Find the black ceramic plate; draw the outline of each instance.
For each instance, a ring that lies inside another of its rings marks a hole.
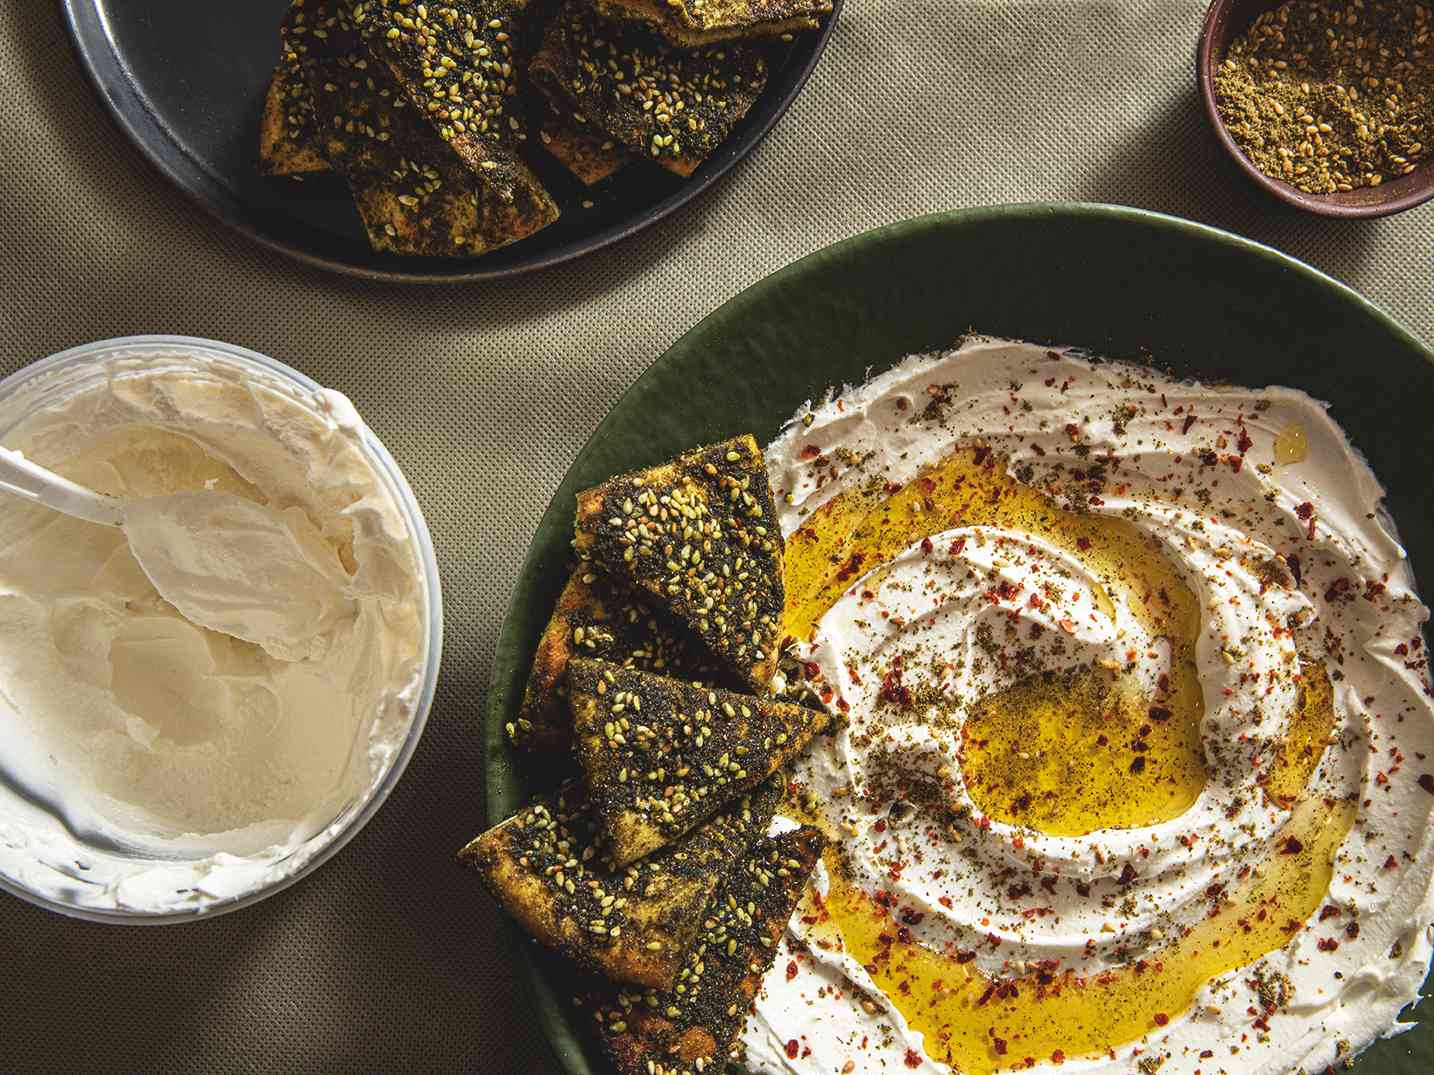
[[[264,177],[257,169],[258,126],[264,95],[279,53],[278,31],[288,0],[60,0],[81,63],[123,131],[164,175],[222,221],[268,246],[313,264],[357,276],[415,282],[452,282],[510,276],[564,262],[609,245],[661,219],[706,190],[755,147],[799,94],[824,48],[844,0],[816,33],[799,35],[791,45],[776,46],[768,88],[725,144],[686,181],[650,166],[633,167],[589,193],[560,166],[536,152],[534,165],[563,208],[563,218],[536,236],[477,259],[425,259],[373,253],[343,183],[334,176],[312,177],[302,183]]]
[[[1434,458],[1434,353],[1348,288],[1277,251],[1208,227],[1139,210],[1091,205],[1017,205],[924,217],[868,233],[808,256],[725,303],[651,365],[612,410],[578,455],[541,521],[518,579],[497,648],[484,733],[489,822],[509,816],[540,781],[552,779],[552,764],[526,769],[507,747],[502,729],[517,708],[536,644],[566,576],[576,492],[612,474],[657,462],[693,445],[749,431],[766,444],[801,405],[831,385],[861,382],[909,354],[943,348],[969,330],[1054,344],[1080,345],[1112,357],[1150,357],[1181,374],[1250,385],[1291,384],[1332,403],[1332,411],[1388,488],[1388,502],[1425,595],[1434,592],[1434,517],[1429,510],[1429,460]],[[612,1070],[591,1051],[569,998],[571,971],[525,941],[523,949],[538,1020],[568,1075],[601,1075]],[[1374,1046],[1360,1059],[1355,1075],[1430,1075],[1434,1070],[1434,995],[1406,1014],[1421,1021],[1417,1030]]]

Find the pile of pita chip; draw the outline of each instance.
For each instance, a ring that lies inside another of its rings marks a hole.
[[[476,257],[532,235],[558,219],[559,205],[531,168],[531,155],[542,150],[585,186],[597,185],[643,161],[686,177],[715,152],[750,109],[766,84],[774,43],[816,28],[833,7],[828,0],[350,0],[292,0],[281,29],[281,53],[269,87],[260,124],[260,171],[296,179],[331,172],[346,180],[374,250],[419,256]]]
[[[573,545],[578,559],[539,644],[521,705],[505,728],[514,746],[550,767],[568,765],[577,775],[470,842],[458,855],[525,932],[600,981],[589,992],[596,1036],[622,1075],[697,1073],[731,1059],[750,1002],[775,955],[776,947],[826,840],[815,828],[774,826],[786,788],[785,767],[833,724],[826,709],[794,702],[778,669],[785,593],[780,536],[764,461],[753,437],[745,436],[684,453],[666,463],[612,478],[577,496]]]

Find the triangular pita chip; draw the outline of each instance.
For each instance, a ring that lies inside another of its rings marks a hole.
[[[631,161],[631,155],[601,130],[595,129],[577,113],[556,107],[545,109],[539,127],[540,140],[544,148],[584,185],[593,186],[619,171]]]
[[[730,40],[787,35],[812,30],[819,26],[818,17],[834,10],[831,0],[594,0],[594,9],[608,18],[644,22],[676,45],[693,48]]]
[[[731,873],[713,902],[696,943],[672,990],[618,991],[598,999],[594,1012],[601,1043],[621,1075],[717,1075],[729,1061],[739,1060],[736,1043],[750,1005],[774,959],[777,946],[826,841],[817,829],[806,827],[762,840]]]
[[[527,138],[526,117],[518,101],[518,84],[523,66],[516,51],[526,0],[436,0],[422,5],[403,0],[359,0],[354,13],[376,56],[380,56],[417,110],[458,157],[477,174],[487,190],[503,204],[549,205],[554,220],[558,210],[517,149]]]
[[[756,692],[765,688],[777,667],[784,600],[783,546],[762,454],[751,435],[692,451],[650,470],[615,477],[578,495],[575,542],[578,553],[651,594],[694,631],[716,657],[725,662]]]
[[[529,198],[501,198],[464,165],[424,120],[383,66],[372,57],[346,0],[293,0],[283,30],[285,42],[297,55],[314,99],[323,154],[347,178],[373,247],[401,254],[464,257],[477,256],[522,238],[556,220],[557,209],[541,188]]]
[[[738,43],[689,51],[679,49],[637,25],[604,20],[575,0],[569,0],[546,28],[542,45],[529,68],[533,79],[554,100],[560,99],[628,151],[687,177],[727,138],[767,84],[768,62],[761,47]]]
[[[573,720],[568,704],[565,677],[568,660],[575,655],[602,660],[688,680],[715,683],[721,675],[715,661],[691,633],[665,613],[653,609],[651,599],[616,583],[596,565],[579,563],[559,597],[555,610],[538,644],[520,710],[505,729],[513,744],[530,750],[565,750],[571,748]]]
[[[764,833],[783,792],[775,777],[672,847],[627,868],[613,867],[599,847],[596,821],[579,786],[571,785],[553,798],[539,800],[470,843],[459,854],[460,861],[478,870],[499,902],[539,942],[557,950],[584,967],[620,982],[670,989],[699,932],[704,911],[731,863],[743,856]]]
[[[319,149],[317,121],[311,92],[300,67],[297,55],[285,45],[268,89],[261,119],[260,144],[261,169],[268,175],[289,176],[329,171],[332,167]]]
[[[830,724],[828,714],[788,703],[699,686],[599,661],[575,659],[568,663],[569,701],[573,711],[577,755],[586,775],[591,799],[615,863],[627,864],[673,841],[775,772]]]

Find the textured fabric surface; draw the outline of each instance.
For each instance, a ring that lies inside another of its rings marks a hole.
[[[0,961],[5,977],[4,1071],[387,1072],[551,1072],[496,927],[495,913],[451,856],[482,824],[479,712],[503,609],[532,529],[564,469],[618,394],[684,330],[731,295],[802,254],[867,228],[932,210],[1039,198],[1118,202],[1172,212],[1235,230],[1297,255],[1361,290],[1426,340],[1434,341],[1434,205],[1382,222],[1332,222],[1304,216],[1258,194],[1220,154],[1201,113],[1191,72],[1204,1],[853,0],[810,86],[775,133],[715,191],[634,241],[543,275],[480,287],[423,289],[355,282],[288,262],[216,224],[157,177],[112,126],[77,70],[53,4],[45,0],[0,2],[0,372],[82,341],[144,331],[219,337],[276,356],[350,395],[405,469],[434,530],[447,604],[445,669],[426,735],[399,789],[361,836],[315,876],[257,907],[198,925],[152,930],[86,926],[0,898]]]

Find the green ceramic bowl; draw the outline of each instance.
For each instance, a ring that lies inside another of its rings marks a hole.
[[[945,347],[967,330],[1089,348],[1110,357],[1151,357],[1183,374],[1254,385],[1291,384],[1325,400],[1389,489],[1389,502],[1426,594],[1434,591],[1434,514],[1426,509],[1434,436],[1434,354],[1375,307],[1341,284],[1269,248],[1204,226],[1139,210],[1105,206],[1031,204],[934,215],[872,231],[809,256],[752,287],[706,318],[646,371],[607,416],[574,462],[539,526],[522,569],[498,645],[486,722],[487,802],[491,821],[511,815],[543,774],[527,773],[504,745],[502,727],[517,706],[534,648],[564,579],[576,492],[614,473],[661,461],[688,447],[750,430],[765,444],[799,405],[833,384],[858,383],[908,354]],[[526,944],[520,959],[532,991],[538,1021],[568,1075],[601,1075],[608,1066],[587,1047],[570,1002],[571,975]],[[1425,1075],[1434,1070],[1434,1000],[1427,999],[1413,1011],[1423,1026],[1368,1050],[1357,1066],[1362,1075]]]

